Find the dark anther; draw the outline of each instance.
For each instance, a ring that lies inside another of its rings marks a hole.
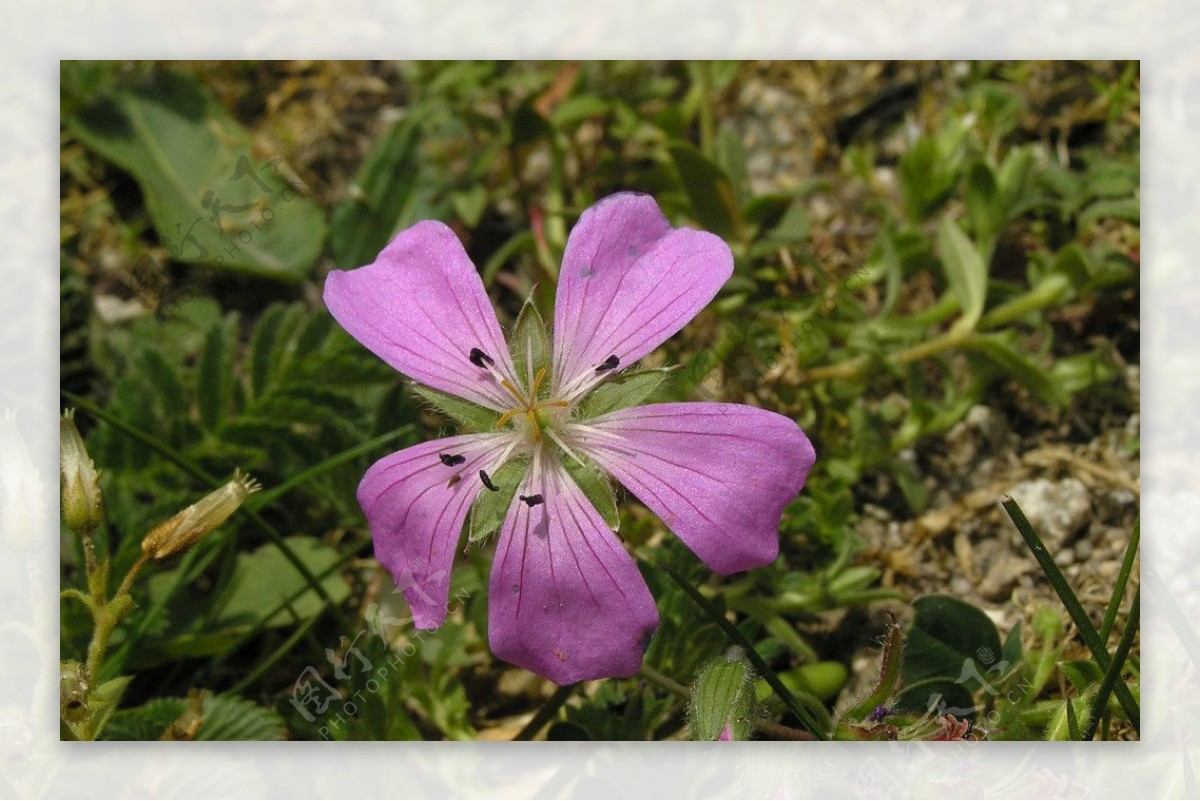
[[[605,361],[596,368],[596,372],[599,373],[614,369],[619,365],[620,361],[617,355],[614,354],[609,356]]]
[[[461,480],[461,475],[456,473],[457,474],[452,475],[448,481],[447,486],[448,489],[453,487],[457,485]]]
[[[479,348],[472,348],[469,354],[469,359],[471,363],[478,367],[483,368],[485,364],[490,365],[494,364],[494,360]]]
[[[533,494],[535,495],[525,496],[523,495],[519,496],[519,500],[523,501],[531,508],[540,504],[544,503],[544,497],[540,494]]]
[[[479,475],[482,482],[487,489],[494,492],[498,492],[499,488],[494,485],[486,471],[481,468]]]
[[[442,464],[449,467],[457,466],[465,462],[465,456],[460,454],[455,455],[442,453],[439,453],[438,455]]]

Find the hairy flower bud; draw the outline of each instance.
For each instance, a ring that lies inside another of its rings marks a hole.
[[[82,439],[74,422],[74,409],[68,409],[63,413],[60,423],[60,468],[62,483],[62,503],[65,522],[71,530],[80,533],[95,531],[102,521],[102,498],[98,480],[98,473],[87,453]]]
[[[261,489],[261,485],[255,480],[237,469],[230,481],[153,529],[142,542],[142,550],[152,558],[158,560],[167,558],[185,549],[216,529],[237,510],[249,495]]]
[[[720,659],[711,662],[701,669],[693,689],[690,716],[693,738],[697,740],[748,740],[752,720],[754,697],[754,677],[749,664],[738,649]]]

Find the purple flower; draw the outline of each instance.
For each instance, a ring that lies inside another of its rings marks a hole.
[[[489,638],[494,655],[561,684],[635,673],[659,620],[656,606],[631,556],[615,535],[617,521],[607,476],[615,478],[652,510],[711,568],[721,574],[764,566],[778,555],[778,526],[783,508],[799,492],[815,459],[812,444],[793,420],[758,408],[725,403],[669,403],[634,406],[657,381],[655,371],[625,371],[677,332],[711,301],[733,271],[731,249],[712,233],[672,228],[651,197],[622,192],[587,209],[569,237],[559,278],[551,344],[529,303],[507,344],[479,276],[455,234],[441,222],[423,221],[400,233],[370,266],[329,274],[323,296],[332,315],[354,338],[421,386],[421,390],[448,412],[471,410],[479,432],[430,441],[387,456],[371,466],[357,490],[380,562],[390,570],[408,599],[416,626],[435,629],[445,621],[452,563],[470,513],[472,536],[487,534],[487,509],[497,504],[498,545],[490,577]]]

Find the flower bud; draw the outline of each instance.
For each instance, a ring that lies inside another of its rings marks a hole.
[[[74,409],[68,409],[63,413],[60,423],[60,469],[62,481],[62,504],[65,523],[73,531],[81,533],[95,531],[102,522],[102,498],[98,480],[98,474],[93,462],[88,456],[82,439],[74,422]]]
[[[230,481],[153,529],[142,542],[142,550],[152,558],[158,560],[167,558],[185,549],[216,529],[237,510],[249,495],[261,489],[261,485],[255,480],[237,469]]]
[[[752,719],[754,697],[753,674],[748,663],[740,653],[731,653],[725,657],[714,661],[702,668],[693,690],[691,712],[691,726],[693,738],[697,740],[745,740],[749,737]]]
[[[61,663],[60,668],[60,718],[69,724],[74,724],[82,721],[88,716],[88,681],[85,670],[82,664],[74,660],[69,660]]]

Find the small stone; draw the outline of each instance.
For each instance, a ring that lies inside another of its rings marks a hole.
[[[1015,487],[1010,494],[1020,507],[1037,533],[1048,545],[1063,546],[1073,538],[1086,523],[1091,515],[1091,506],[1089,493],[1085,485],[1077,478],[1067,478],[1060,481],[1041,479],[1023,482]]]
[[[1061,567],[1065,567],[1075,563],[1076,555],[1073,548],[1064,548],[1054,553],[1054,561]]]

